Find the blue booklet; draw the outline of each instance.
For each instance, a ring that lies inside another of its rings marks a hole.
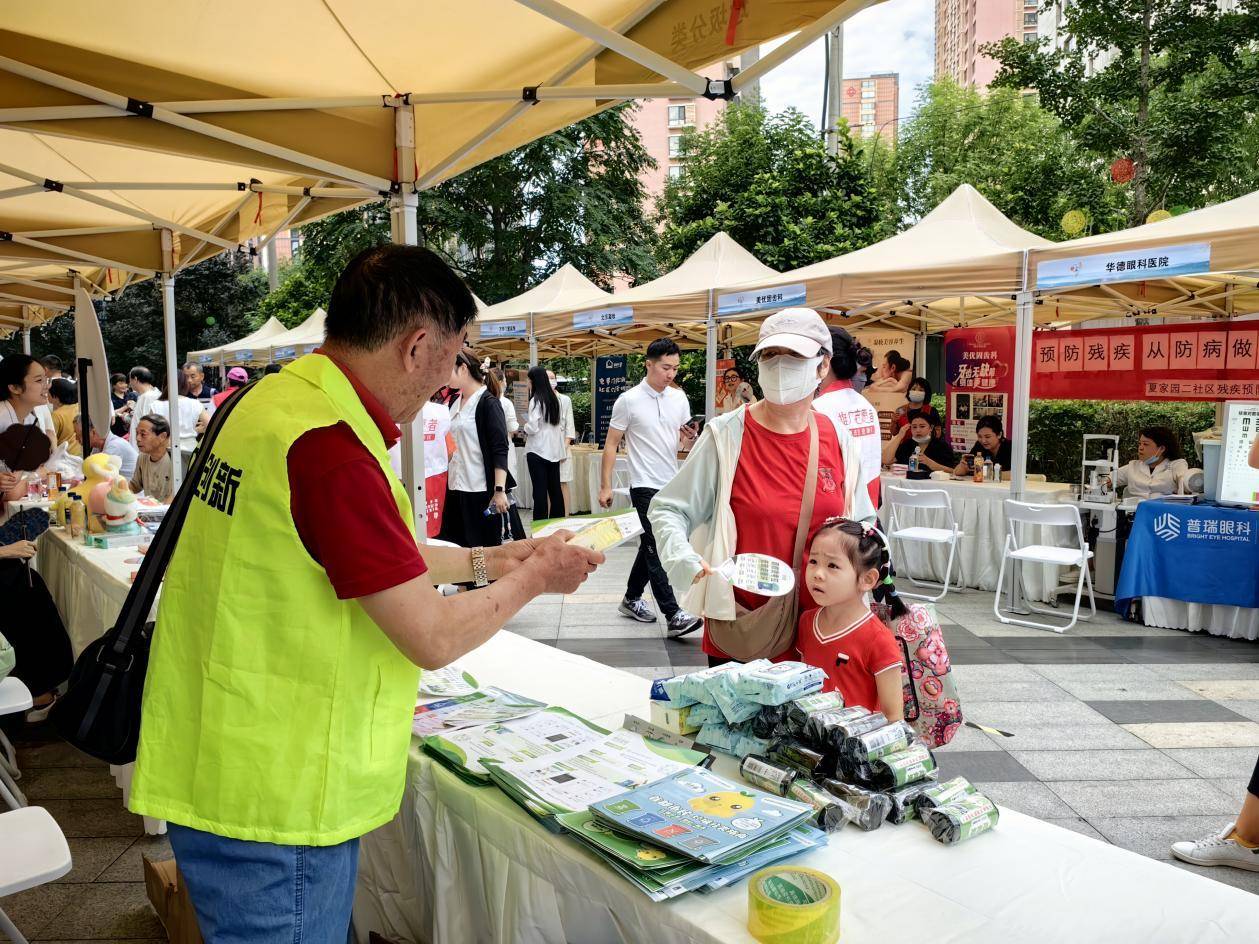
[[[688,768],[643,786],[590,805],[590,812],[601,822],[615,830],[707,864],[723,864],[740,860],[750,848],[792,830],[815,813],[811,806],[765,793],[699,768]]]

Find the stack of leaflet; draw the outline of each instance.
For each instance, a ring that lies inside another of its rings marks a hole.
[[[589,811],[560,815],[559,823],[653,900],[664,900],[693,890],[709,891],[724,887],[771,863],[826,843],[826,835],[806,823],[814,811],[808,805],[772,796],[718,776],[701,768],[691,768],[591,805]]]

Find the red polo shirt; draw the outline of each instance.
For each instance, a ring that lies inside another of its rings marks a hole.
[[[346,422],[307,431],[294,442],[288,454],[291,513],[301,540],[312,557],[324,567],[339,599],[359,598],[395,587],[427,572],[416,542],[401,519],[388,481],[379,463]],[[398,440],[401,432],[389,413],[347,366],[320,349],[316,352],[329,357],[344,373],[383,437],[386,450]]]

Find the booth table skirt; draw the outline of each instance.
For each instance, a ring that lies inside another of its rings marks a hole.
[[[833,836],[828,847],[788,861],[832,875],[842,888],[842,940],[845,944],[930,938],[932,944],[1029,944],[1110,941],[1186,941],[1209,944],[1250,940],[1259,924],[1259,897],[1003,808],[997,830],[970,843],[948,848],[935,842],[920,824],[889,825],[867,834],[850,827]],[[714,894],[694,894],[655,904],[572,839],[546,830],[496,788],[467,785],[412,744],[400,815],[363,839],[354,914],[354,939],[364,944],[373,930],[392,940],[452,944],[466,942],[620,944],[734,944],[748,941],[746,880]],[[508,633],[501,633],[459,662],[481,681],[564,706],[613,728],[626,709],[645,716],[648,681]],[[720,757],[717,772],[732,776],[734,763]]]
[[[597,500],[602,452],[595,447],[576,444],[571,447],[571,457],[573,480],[568,486],[573,506],[565,509],[567,515],[591,513],[592,507],[597,506]],[[531,509],[533,505],[533,489],[524,447],[512,446],[515,450],[518,470],[517,476],[518,484],[515,493],[518,506],[523,509]]]
[[[960,586],[995,591],[1007,532],[1004,501],[1011,497],[1008,482],[979,484],[963,481],[910,480],[885,473],[880,477],[883,505],[878,515],[885,528],[890,517],[888,487],[943,490],[949,493],[956,523],[965,536],[960,540],[950,586]],[[898,580],[902,589],[912,593],[915,589],[906,577],[910,574],[921,580],[942,582],[949,555],[949,545],[899,541],[896,545],[896,561]],[[1023,590],[1030,600],[1052,602],[1059,579],[1059,568],[1051,565],[1023,565]],[[1024,500],[1031,503],[1054,504],[1067,500],[1070,495],[1069,485],[1059,483],[1027,483]],[[899,516],[899,525],[945,527],[944,512],[901,508]],[[1023,542],[1066,545],[1076,542],[1074,531],[1062,528],[1037,528],[1038,534],[1025,534]]]
[[[37,541],[36,567],[46,583],[69,634],[76,659],[86,646],[104,634],[116,622],[130,588],[130,576],[140,565],[126,562],[141,555],[135,546],[110,549],[89,548],[72,538],[65,529],[49,529]],[[111,765],[111,773],[122,790],[124,806],[128,799],[134,764],[119,766]],[[164,821],[144,817],[145,832],[151,835],[165,833]]]
[[[1144,596],[1141,610],[1144,624],[1148,626],[1193,631],[1204,631],[1212,635],[1252,641],[1259,640],[1259,609],[1233,606],[1192,603],[1161,597]]]

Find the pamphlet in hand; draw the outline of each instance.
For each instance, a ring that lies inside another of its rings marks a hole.
[[[788,595],[795,588],[795,577],[791,567],[784,562],[771,556],[757,553],[744,553],[733,557],[714,570],[736,587],[758,595],[774,597]]]
[[[589,810],[606,826],[708,864],[727,864],[746,856],[750,847],[787,832],[808,819],[814,812],[812,806],[767,794],[699,768],[689,768],[607,800],[592,803]]]
[[[604,551],[637,537],[642,533],[641,522],[636,512],[630,512],[589,517],[564,519],[550,522],[533,532],[536,538],[547,537],[561,530],[567,530],[575,533],[567,543],[600,551]]]
[[[423,671],[419,683],[418,692],[424,695],[446,698],[470,694],[477,690],[477,683],[474,677],[455,663],[440,669]]]

